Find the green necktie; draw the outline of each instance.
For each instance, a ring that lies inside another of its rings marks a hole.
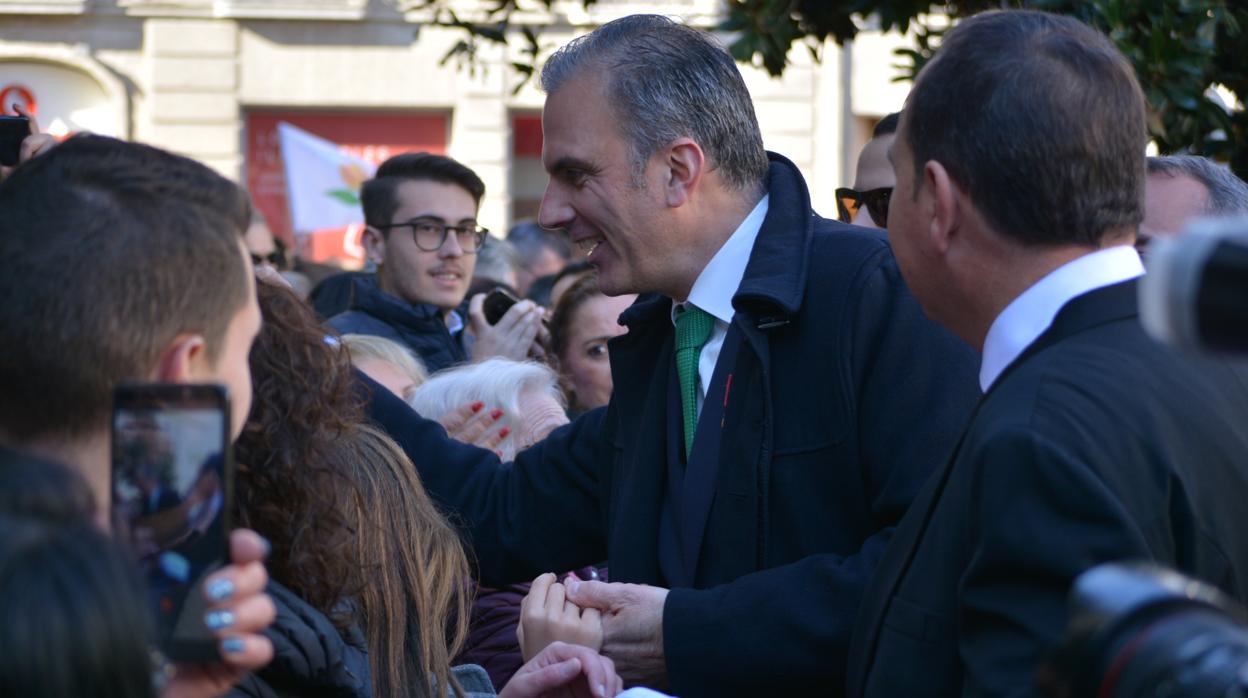
[[[676,344],[675,357],[681,393],[686,458],[690,456],[697,423],[697,412],[696,401],[698,386],[698,367],[701,350],[709,338],[715,323],[715,318],[705,311],[690,304],[686,304],[678,315],[675,322]]]

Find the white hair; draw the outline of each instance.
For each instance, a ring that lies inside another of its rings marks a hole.
[[[505,416],[496,424],[500,427],[515,425],[522,417],[519,397],[529,391],[547,392],[560,405],[566,407],[566,399],[559,387],[557,374],[548,366],[530,361],[523,362],[500,358],[492,358],[481,362],[462,365],[435,373],[413,393],[407,402],[421,415],[429,419],[437,420],[466,404],[481,402],[488,408],[501,408]]]

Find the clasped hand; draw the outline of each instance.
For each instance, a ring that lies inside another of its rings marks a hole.
[[[558,583],[554,574],[544,574],[535,580],[522,606],[518,634],[525,659],[533,656],[551,642],[559,641],[586,646],[613,660],[615,669],[627,684],[663,689],[667,687],[662,625],[663,608],[669,590],[645,585],[569,580],[566,585]]]

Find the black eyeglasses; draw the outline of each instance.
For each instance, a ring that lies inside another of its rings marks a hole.
[[[849,188],[839,188],[835,190],[839,220],[850,224],[861,208],[865,205],[873,221],[881,228],[886,228],[889,204],[893,188],[887,187],[860,192]]]
[[[458,244],[464,253],[474,253],[480,250],[489,232],[486,228],[476,224],[449,225],[440,220],[432,218],[418,218],[406,222],[375,226],[383,230],[401,227],[412,227],[413,239],[418,249],[428,252],[438,251],[444,244],[449,232],[454,231]]]

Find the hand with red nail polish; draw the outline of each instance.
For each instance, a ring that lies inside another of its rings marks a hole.
[[[503,457],[504,455],[497,447],[510,435],[510,428],[505,426],[501,430],[493,428],[503,416],[503,410],[496,408],[487,410],[485,403],[478,401],[463,406],[444,415],[438,420],[447,431],[448,435],[455,440],[493,451]]]

